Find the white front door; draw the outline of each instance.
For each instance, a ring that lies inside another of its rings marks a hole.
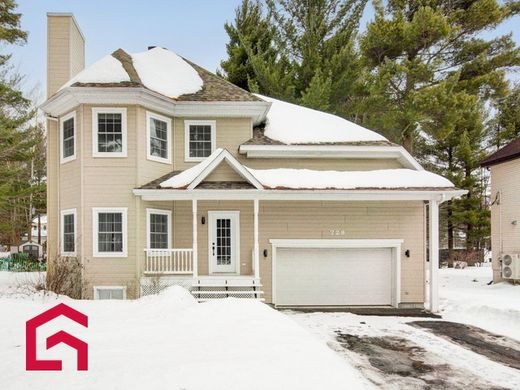
[[[209,261],[209,269],[210,273],[238,273],[239,255],[239,211],[208,211],[209,227],[208,225],[209,232],[208,236],[209,240],[208,245],[209,253],[208,257]]]

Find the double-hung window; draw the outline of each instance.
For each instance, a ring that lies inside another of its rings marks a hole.
[[[93,157],[127,157],[127,112],[126,108],[93,108],[92,111],[92,127]]]
[[[93,208],[93,253],[94,257],[127,257],[127,208]]]
[[[62,256],[76,256],[76,209],[61,210],[61,219],[60,223],[61,229],[61,252],[60,250]]]
[[[170,164],[171,162],[171,119],[160,115],[149,112],[147,112],[147,159]]]
[[[76,117],[75,112],[72,112],[60,119],[60,162],[63,163],[76,159]]]
[[[185,121],[185,161],[202,161],[207,157],[215,150],[216,136],[216,121],[198,120],[193,120],[191,121]]]
[[[167,210],[147,209],[147,247],[150,249],[166,249],[171,248],[171,211]]]

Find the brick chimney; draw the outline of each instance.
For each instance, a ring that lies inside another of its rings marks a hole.
[[[77,22],[72,13],[47,13],[47,98],[56,93],[58,89],[74,76],[84,69],[85,65],[85,39],[81,31]]]

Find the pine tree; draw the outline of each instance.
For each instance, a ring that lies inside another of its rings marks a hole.
[[[13,73],[9,63],[10,55],[4,53],[0,58],[0,161],[3,161],[0,165],[0,238],[1,242],[15,243],[28,230],[32,219],[31,200],[34,191],[41,190],[39,186],[32,186],[31,163],[34,156],[37,140],[35,136],[35,122],[36,110],[31,106],[31,102],[24,97],[20,89],[21,76]],[[20,29],[20,14],[16,13],[16,2],[7,0],[0,3],[0,42],[6,44],[24,44],[28,34]]]
[[[497,102],[496,106],[497,112],[494,118],[490,122],[490,144],[495,150],[504,146],[509,142],[519,137],[520,137],[520,83],[514,87],[509,95]]]
[[[222,70],[221,75],[234,84],[249,91],[254,84],[255,92],[264,92],[256,80],[256,75],[249,54],[256,55],[261,53],[265,61],[277,56],[272,45],[274,35],[274,29],[268,17],[264,15],[264,10],[262,4],[257,0],[244,0],[241,5],[235,11],[235,15],[234,24],[226,23],[224,27],[229,37],[230,41],[226,45],[226,49],[228,56],[227,60],[222,61],[220,65]]]
[[[235,18],[235,24],[227,29],[230,40],[228,51],[229,58],[223,64],[234,63],[233,69],[242,69],[249,65],[248,82],[249,87],[271,96],[302,104],[312,108],[325,110],[342,115],[348,115],[348,105],[350,93],[360,72],[359,56],[355,49],[355,41],[358,25],[367,0],[267,0],[266,12],[262,12],[262,6],[252,7],[250,0],[244,0]],[[243,33],[241,39],[237,39],[236,31],[250,31],[242,25],[246,8],[250,9],[249,14],[255,15],[256,24],[260,24],[259,20],[267,24],[264,30],[268,32],[270,44],[258,45],[251,35]],[[228,71],[228,79],[233,82],[233,78]],[[245,57],[236,53],[246,53]],[[229,47],[233,47],[235,51],[230,51]]]
[[[457,79],[455,90],[463,90],[486,99],[503,97],[507,91],[506,71],[520,65],[520,51],[515,45],[510,34],[492,39],[483,39],[481,33],[496,26],[520,11],[519,3],[515,1],[502,4],[495,0],[450,1],[446,0],[389,0],[385,7],[378,3],[375,20],[368,25],[367,31],[361,41],[363,59],[370,70],[367,74],[365,99],[359,99],[357,109],[364,114],[366,124],[384,132],[392,140],[403,144],[409,151],[413,152],[421,124],[430,119],[417,108],[417,100],[431,88],[448,79]]]

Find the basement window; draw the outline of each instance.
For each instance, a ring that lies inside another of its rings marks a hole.
[[[126,299],[126,286],[94,286],[94,298],[100,300],[105,300],[109,299],[116,300],[122,300]]]

